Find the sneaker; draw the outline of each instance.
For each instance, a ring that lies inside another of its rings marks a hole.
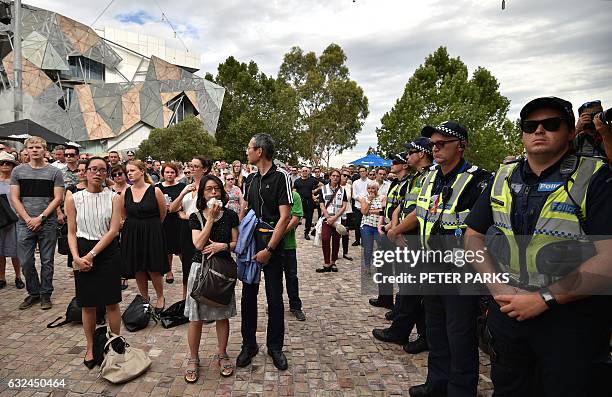
[[[29,308],[40,301],[40,297],[38,296],[34,296],[28,295],[24,300],[19,306],[19,309],[22,310]]]
[[[44,310],[48,310],[52,308],[52,303],[49,295],[42,295],[40,300],[41,302],[41,308]]]
[[[305,321],[306,319],[306,317],[303,311],[299,309],[291,309],[290,311],[295,317],[298,321]]]
[[[22,280],[21,278],[16,278],[15,281],[15,285],[17,289],[21,289],[25,288],[25,284]]]

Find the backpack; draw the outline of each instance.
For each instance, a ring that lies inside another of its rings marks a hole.
[[[82,311],[80,306],[78,305],[76,297],[73,297],[66,309],[65,318],[66,319],[56,325],[55,323],[63,318],[61,316],[52,321],[51,323],[47,324],[47,328],[54,328],[62,326],[66,324],[73,323],[82,323]],[[96,324],[100,325],[105,323],[106,306],[101,306],[96,308]]]
[[[138,294],[126,309],[122,315],[122,321],[126,329],[132,333],[147,327],[152,317],[157,324],[157,318],[154,313],[151,305],[149,301],[145,300],[142,296]]]

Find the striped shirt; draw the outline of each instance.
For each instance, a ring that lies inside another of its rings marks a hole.
[[[101,192],[97,193],[90,193],[86,189],[73,194],[76,210],[76,219],[77,229],[76,236],[93,241],[99,240],[109,231],[112,214],[112,200],[117,194],[110,189],[106,188]]]

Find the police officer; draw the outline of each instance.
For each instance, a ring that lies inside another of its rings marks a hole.
[[[594,379],[604,368],[603,362],[609,357],[608,348],[610,337],[610,297],[592,296],[598,291],[596,283],[610,286],[610,259],[612,255],[612,188],[610,167],[598,159],[573,155],[570,146],[575,134],[572,104],[555,96],[531,100],[520,112],[523,144],[527,154],[526,158],[500,166],[492,182],[481,196],[467,219],[466,247],[471,250],[482,250],[487,236],[488,251],[484,261],[472,264],[481,273],[506,272],[509,276],[509,283],[492,283],[488,285],[492,298],[487,321],[488,331],[492,337],[492,378],[496,396],[563,396],[612,395],[609,377],[604,382]]]
[[[384,224],[379,228],[379,232],[383,234],[381,238],[381,245],[383,250],[393,250],[394,246],[384,235],[390,228],[398,223],[398,213],[394,213],[401,203],[402,199],[405,194],[410,175],[410,169],[405,158],[407,153],[401,153],[390,156],[392,163],[391,172],[396,174],[397,178],[391,182],[388,191],[386,205],[384,209]],[[369,303],[373,306],[378,307],[384,307],[390,309],[394,308],[393,295],[393,284],[386,282],[380,282],[378,285],[378,297],[369,299]],[[394,262],[385,262],[379,271],[383,276],[389,276],[393,274]]]
[[[374,329],[373,334],[377,339],[388,342],[402,343],[406,352],[413,354],[428,350],[425,332],[425,314],[422,302],[422,296],[404,283],[400,283],[398,296],[396,298],[396,304],[393,311],[388,312],[385,316],[388,320],[392,320],[391,327],[384,329]],[[415,209],[417,196],[422,184],[423,177],[431,165],[433,158],[429,138],[420,137],[404,145],[407,150],[405,157],[407,165],[414,171],[406,185],[405,192],[400,204],[393,215],[399,219],[394,223],[394,227],[389,228],[389,239],[398,241],[398,245],[417,247],[416,240],[408,238],[397,240],[397,225],[411,212]],[[408,342],[408,338],[416,323],[418,338],[412,342]],[[405,264],[397,264],[399,272],[406,272],[410,270]],[[402,234],[416,237],[417,229]]]
[[[422,247],[427,250],[444,251],[456,249],[459,245],[466,227],[464,220],[490,178],[490,174],[476,166],[472,165],[463,158],[468,140],[468,131],[455,121],[448,121],[435,127],[427,126],[422,130],[422,135],[430,138],[434,158],[438,165],[432,168],[425,176],[418,196],[416,209],[405,218],[398,231],[405,231],[418,227],[419,237]],[[410,396],[476,396],[478,376],[478,348],[476,336],[476,320],[478,313],[478,296],[459,296],[453,285],[449,284],[442,289],[434,289],[425,286],[426,333],[430,351],[428,358],[428,374],[426,383],[409,388]],[[451,263],[432,263],[434,259],[423,264],[423,272],[447,273],[459,270]]]

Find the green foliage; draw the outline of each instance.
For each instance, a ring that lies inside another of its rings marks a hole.
[[[355,146],[357,142],[356,135],[360,132],[368,112],[368,101],[363,92],[356,82],[350,79],[344,51],[336,44],[330,44],[318,58],[314,52],[304,53],[300,47],[294,47],[284,56],[278,78],[295,90],[297,103],[298,118],[294,136],[300,156],[314,164],[320,164],[322,159],[328,163],[331,157]]]
[[[164,128],[155,129],[150,133],[149,138],[143,141],[140,145],[136,153],[136,158],[144,159],[149,156],[157,160],[173,161],[174,160],[183,162],[191,160],[194,156],[199,155],[211,158],[220,158],[223,153],[222,149],[216,145],[215,138],[205,131],[201,122],[197,117],[192,116],[177,124]]]
[[[222,109],[216,134],[218,143],[223,149],[225,157],[228,161],[238,160],[245,161],[245,150],[251,137],[255,134],[262,132],[270,134],[275,139],[277,151],[276,158],[286,162],[297,163],[298,143],[293,137],[297,118],[297,113],[295,92],[287,85],[270,77],[259,71],[257,64],[252,61],[247,64],[238,62],[234,57],[230,56],[218,68],[218,73],[216,78],[209,74],[204,77],[226,88]]]
[[[420,135],[421,128],[426,125],[436,125],[447,120],[455,120],[468,129],[469,141],[466,158],[478,166],[491,170],[495,169],[505,156],[511,154],[517,155],[522,152],[521,135],[516,124],[506,118],[510,103],[507,98],[499,93],[499,85],[495,77],[486,69],[478,67],[469,79],[467,66],[458,58],[451,58],[445,47],[441,47],[427,57],[423,65],[416,69],[406,85],[403,95],[396,102],[392,109],[381,118],[382,126],[376,130],[380,152],[388,154],[402,149],[402,144]]]

